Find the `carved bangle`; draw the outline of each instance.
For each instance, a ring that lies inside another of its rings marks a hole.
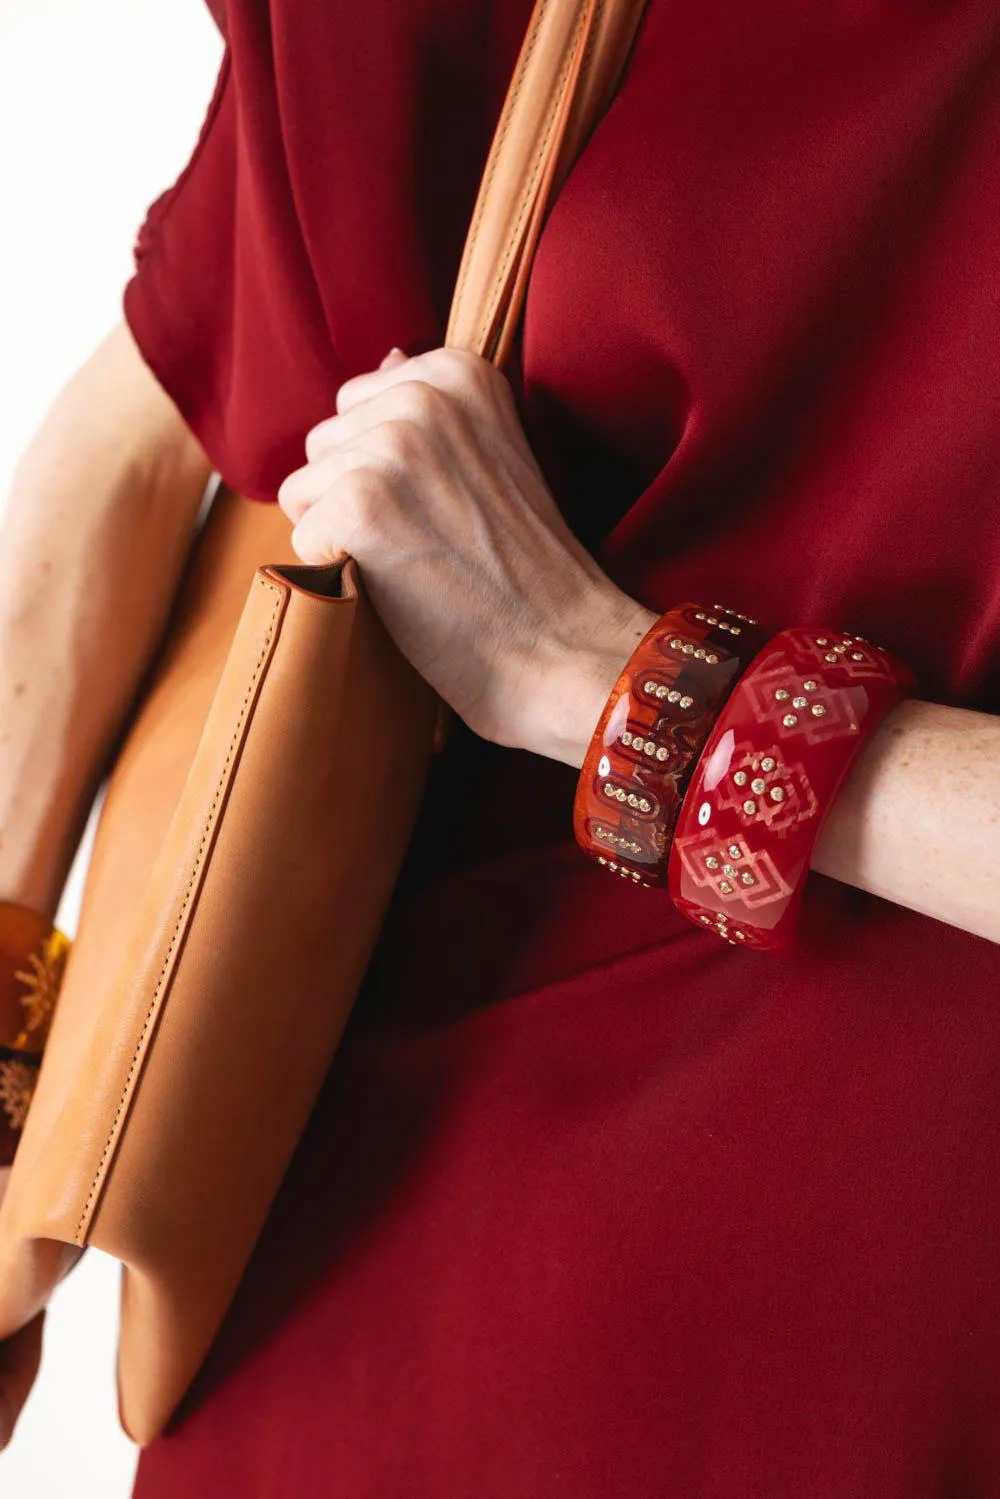
[[[34,1090],[69,949],[69,941],[46,916],[15,903],[0,903],[0,1166],[11,1164]]]
[[[686,604],[663,615],[641,641],[618,680],[599,721],[582,767],[574,809],[574,832],[582,849],[610,871],[643,886],[664,885],[671,835],[687,782],[713,723],[742,671],[764,642],[756,621],[723,607]]]
[[[859,750],[885,715],[915,684],[909,669],[886,651],[843,631],[820,627],[790,629],[777,635],[751,664],[716,723],[691,781],[681,810],[669,863],[669,890],[679,910],[733,944],[772,952],[790,944],[813,851],[823,820]]]

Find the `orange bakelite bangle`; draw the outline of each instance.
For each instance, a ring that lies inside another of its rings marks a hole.
[[[601,716],[582,767],[574,809],[574,831],[581,848],[609,871],[644,886],[665,885],[671,837],[685,791],[714,723],[742,673],[765,641],[756,621],[724,607],[685,604],[664,614],[644,637],[623,670]]]

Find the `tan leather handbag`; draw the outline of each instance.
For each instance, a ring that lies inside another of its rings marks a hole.
[[[377,936],[421,798],[438,708],[433,695],[394,647],[365,598],[354,562],[316,568],[292,565],[288,524],[279,511],[224,492],[217,501],[189,567],[161,658],[112,774],[94,849],[80,923],[37,1087],[0,1214],[0,1338],[32,1318],[85,1245],[97,1246],[123,1262],[119,1380],[121,1423],[143,1445],[160,1431],[199,1368],[230,1301],[329,1066]],[[643,7],[637,0],[538,0],[486,166],[456,289],[447,340],[501,362],[511,345],[545,208],[617,82]]]

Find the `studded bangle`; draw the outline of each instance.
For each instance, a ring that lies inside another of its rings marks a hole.
[[[772,952],[790,945],[816,839],[837,792],[857,754],[883,717],[915,685],[909,669],[886,651],[858,637],[827,628],[795,628],[778,634],[752,662],[716,723],[686,792],[669,861],[669,890],[679,910],[733,944]]]
[[[582,768],[574,809],[574,832],[582,849],[608,870],[645,887],[665,883],[670,840],[684,790],[715,719],[744,668],[763,643],[756,621],[723,607],[686,604],[663,615],[642,640],[621,673],[596,728]]]
[[[0,1166],[11,1164],[31,1101],[69,949],[69,941],[44,915],[15,903],[0,903]]]

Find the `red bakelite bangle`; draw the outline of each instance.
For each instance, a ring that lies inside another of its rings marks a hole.
[[[670,840],[687,783],[717,716],[743,670],[764,641],[755,621],[723,607],[686,604],[663,615],[642,640],[620,675],[595,731],[581,771],[574,811],[574,833],[583,850],[612,872],[645,886],[665,884]]]
[[[680,814],[669,863],[669,890],[679,910],[733,944],[773,952],[790,944],[817,835],[840,786],[863,744],[886,714],[915,685],[909,669],[883,649],[841,631],[823,627],[790,629],[777,635],[749,666],[717,721],[690,782]]]

